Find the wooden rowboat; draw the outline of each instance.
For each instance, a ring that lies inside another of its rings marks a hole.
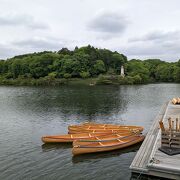
[[[80,128],[91,129],[96,129],[94,128],[99,129],[143,129],[143,127],[139,126],[134,126],[120,125],[106,124],[90,123],[83,123],[85,124],[76,125],[72,125],[68,126],[68,130],[69,130],[73,129],[72,130]]]
[[[86,145],[91,144],[89,143],[102,142],[112,141],[114,140],[121,139],[119,140],[125,139],[132,136],[139,135],[137,134],[129,133],[126,133],[122,134],[108,134],[97,137],[95,136],[96,137],[81,139],[73,141],[73,146]]]
[[[115,125],[110,125],[106,124],[104,125],[96,124],[98,125],[92,124],[93,125],[87,124],[89,125],[84,124],[86,125],[73,125],[68,127],[69,133],[77,132],[81,132],[82,130],[82,133],[85,129],[85,132],[89,132],[90,130],[90,132],[94,130],[97,130],[97,132],[100,131],[100,132],[105,130],[109,130],[120,131],[118,130],[125,131],[141,131],[139,132],[143,131],[143,127],[139,126],[131,126]]]
[[[77,125],[69,125],[72,126],[90,126],[94,127],[92,126],[99,127],[108,127],[112,128],[117,127],[140,127],[138,126],[129,126],[125,125],[113,124],[106,124],[102,123],[90,122],[84,122],[84,123]]]
[[[101,136],[109,134],[107,133],[82,133],[78,134],[74,134],[60,135],[48,136],[44,136],[40,139],[45,143],[53,143],[68,142],[73,142],[75,140],[88,138],[92,138],[96,136],[98,137]],[[126,132],[125,136],[127,134]]]
[[[117,133],[115,134],[124,133],[129,133],[127,132],[132,133],[139,133],[143,131],[137,130],[132,130],[134,129],[130,130],[132,129],[128,130],[124,129],[117,130],[111,129],[113,130],[107,129],[108,130],[104,129],[106,130],[102,129],[96,129],[92,130],[84,129],[78,129],[76,130],[71,130],[67,133],[69,134],[73,134],[86,133],[105,133],[109,134],[112,133],[110,134],[114,133],[112,134]]]
[[[112,128],[117,127],[122,127],[127,125],[110,124],[97,123],[93,122],[84,122],[84,123],[77,125],[69,125],[72,126],[76,127],[83,126],[90,126],[94,127],[92,126],[99,127],[108,127]]]
[[[121,140],[122,139],[117,139],[110,141],[102,142],[98,142],[90,143],[86,145],[77,145],[73,146],[72,152],[74,156],[75,155],[76,155],[88,153],[94,153],[99,152],[110,151],[127,147],[135,144],[144,140],[144,136],[139,135],[135,135],[135,136],[128,137]]]
[[[79,126],[77,127],[71,126],[68,127],[69,133],[69,134],[82,133],[105,133],[103,132],[112,133],[128,132],[141,132],[143,131],[143,127],[137,126],[130,126],[116,127],[112,128],[108,127],[103,127],[87,126]]]

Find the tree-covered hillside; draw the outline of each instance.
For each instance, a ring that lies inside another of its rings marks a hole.
[[[67,48],[63,48],[57,52],[46,51],[38,53],[27,54],[18,56],[5,60],[0,60],[0,76],[1,82],[6,82],[6,80],[27,79],[32,79],[36,80],[44,78],[49,80],[50,79],[58,79],[81,78],[90,78],[99,77],[99,82],[106,82],[116,80],[121,84],[136,84],[152,82],[180,82],[180,61],[173,63],[165,62],[158,59],[140,60],[135,59],[128,61],[126,56],[117,52],[113,52],[107,49],[99,49],[88,45],[88,46],[79,48],[77,47],[72,51],[68,50]],[[120,69],[124,64],[126,77],[115,76],[120,74]]]

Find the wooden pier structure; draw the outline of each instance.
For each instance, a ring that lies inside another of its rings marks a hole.
[[[146,137],[135,157],[131,165],[130,166],[132,173],[136,173],[140,175],[142,174],[152,176],[160,177],[170,179],[175,179],[180,180],[180,154],[176,155],[170,156],[158,150],[158,149],[161,145],[161,131],[159,127],[159,122],[161,119],[167,128],[167,126],[169,117],[174,118],[179,118],[180,120],[180,105],[174,105],[170,102],[166,102],[168,103],[165,103],[156,117],[149,131],[148,132]]]

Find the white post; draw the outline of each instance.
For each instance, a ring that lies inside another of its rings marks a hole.
[[[125,76],[124,71],[124,66],[121,66],[121,76],[124,77]]]

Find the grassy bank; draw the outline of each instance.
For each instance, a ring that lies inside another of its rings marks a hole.
[[[68,79],[62,78],[51,78],[45,77],[43,78],[36,79],[32,78],[20,78],[12,79],[0,78],[0,85],[8,85],[25,86],[53,86],[70,85],[95,85],[97,82],[98,78],[90,78],[86,79],[78,78],[72,78]]]
[[[65,79],[55,79],[41,78],[37,79],[31,78],[24,78],[8,79],[0,78],[0,85],[9,85],[26,86],[57,86],[67,84],[67,80]]]
[[[34,78],[24,78],[20,77],[13,79],[14,78],[9,79],[2,77],[0,77],[0,85],[9,85],[28,86],[52,86],[69,85],[91,85],[89,86],[98,85],[128,85],[139,84],[143,84],[146,82],[143,82],[141,78],[138,76],[131,77],[131,76],[122,77],[118,75],[101,75],[95,78],[85,78],[87,79],[79,78],[66,78],[68,79],[62,78],[53,78],[48,76],[41,78],[36,79]],[[149,80],[149,84],[151,82],[153,82]]]

